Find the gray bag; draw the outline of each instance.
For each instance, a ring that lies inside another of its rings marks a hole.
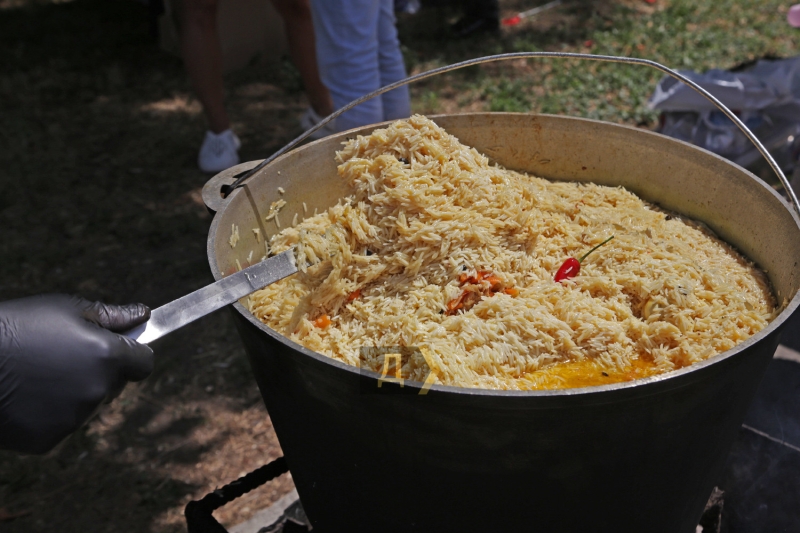
[[[736,113],[773,155],[778,163],[787,173],[792,171],[800,154],[800,56],[781,60],[759,60],[749,68],[733,71],[714,69],[702,74],[688,71],[682,73],[715,96]],[[659,132],[695,144],[729,159],[746,168],[751,168],[763,159],[737,127],[700,94],[673,78],[664,76],[648,102],[648,108],[663,111]]]

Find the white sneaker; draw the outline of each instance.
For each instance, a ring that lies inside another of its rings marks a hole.
[[[313,127],[323,120],[326,117],[321,117],[316,113],[312,107],[309,107],[301,118],[299,123],[304,130],[307,130]],[[315,140],[336,133],[335,120],[325,125],[325,126],[311,135],[310,138]]]
[[[239,163],[238,150],[242,144],[230,128],[218,134],[207,131],[199,152],[198,159],[199,168],[204,172],[209,173],[218,173]]]

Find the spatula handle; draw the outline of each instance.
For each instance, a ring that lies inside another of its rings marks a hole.
[[[236,301],[258,290],[297,272],[294,249],[290,249],[231,275],[151,311],[151,318],[145,323],[124,333],[124,335],[145,344],[157,339],[183,326]]]

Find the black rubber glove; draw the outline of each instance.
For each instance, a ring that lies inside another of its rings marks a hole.
[[[42,295],[0,303],[0,447],[26,453],[45,453],[85,422],[102,402],[118,395],[128,381],[138,381],[148,376],[153,369],[153,352],[149,347],[115,333],[125,331],[149,319],[150,310],[142,304],[121,306],[107,305],[65,295]]]

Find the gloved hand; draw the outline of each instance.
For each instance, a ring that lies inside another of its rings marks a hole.
[[[120,393],[128,381],[138,381],[148,376],[153,369],[153,352],[149,347],[117,334],[144,322],[150,317],[150,310],[142,304],[119,306],[90,302],[81,298],[64,295],[42,295],[4,302],[0,302],[0,448],[29,453],[43,453],[48,451],[87,420],[102,401],[111,399]]]

